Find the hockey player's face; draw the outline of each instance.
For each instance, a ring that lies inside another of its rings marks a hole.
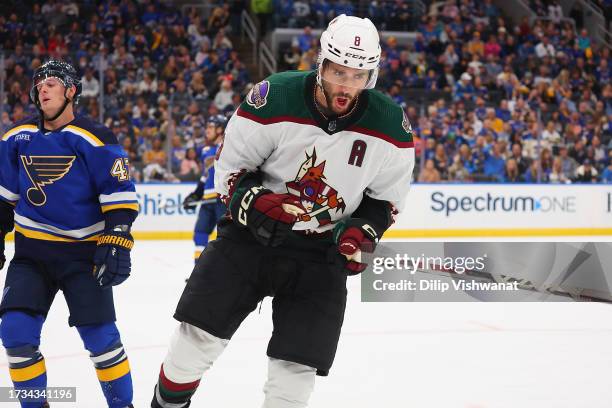
[[[217,126],[213,123],[209,123],[206,128],[206,138],[209,142],[213,142],[216,140],[217,136]]]
[[[327,95],[328,108],[337,114],[342,114],[347,112],[351,107],[353,102],[365,87],[369,78],[369,71],[345,67],[330,61],[322,72],[323,86]]]
[[[36,86],[38,93],[38,98],[42,109],[46,116],[51,116],[61,109],[64,103],[65,99],[64,95],[65,91],[65,87],[59,79],[54,77],[48,77],[37,82]],[[66,93],[69,98],[74,91],[71,89]]]

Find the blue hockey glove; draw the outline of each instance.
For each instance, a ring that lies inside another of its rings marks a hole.
[[[133,239],[130,233],[128,225],[118,225],[98,238],[97,246],[94,258],[94,268],[93,275],[99,285],[105,288],[112,286],[119,285],[129,277],[131,269],[131,263],[130,252],[134,244]]]

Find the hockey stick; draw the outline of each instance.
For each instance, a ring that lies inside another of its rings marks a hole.
[[[337,208],[340,205],[344,203],[343,199],[341,198],[339,199],[338,200],[338,204],[336,207],[332,207],[329,205],[324,206],[310,213],[303,213],[299,215],[300,220],[303,221],[309,221],[314,217],[315,217],[319,214],[329,210],[333,208]]]
[[[179,207],[182,207],[183,204],[170,199],[166,199],[159,207],[160,210],[169,209],[175,209]],[[190,207],[194,208],[195,209],[199,208],[201,205],[214,203],[216,202],[216,198],[212,199],[210,199],[195,201],[191,203]]]

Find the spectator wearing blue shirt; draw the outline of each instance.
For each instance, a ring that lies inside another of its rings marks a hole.
[[[450,23],[451,28],[453,32],[457,33],[458,36],[462,36],[464,33],[464,28],[465,24],[462,22],[461,15],[457,14],[454,18],[453,22]]]
[[[284,21],[286,24],[286,16],[290,16],[293,12],[293,0],[273,0],[274,8],[275,12],[276,10],[275,17],[276,23],[281,26]]]
[[[371,20],[375,26],[379,27],[384,30],[385,20],[385,8],[381,6],[378,2],[374,0],[369,2],[368,7],[368,15]]]
[[[519,45],[517,50],[518,54],[519,60],[523,61],[527,60],[528,56],[535,55],[535,47],[532,42],[531,40],[527,40],[527,41]]]
[[[403,50],[398,46],[396,37],[392,36],[390,36],[387,40],[385,50],[387,54],[387,59],[392,60],[399,60],[400,58],[400,52]]]
[[[417,74],[412,71],[411,67],[406,67],[403,72],[402,79],[402,80],[404,87],[410,88],[417,87],[419,80],[419,78]]]
[[[486,141],[484,137],[478,136],[472,150],[472,164],[474,169],[474,173],[482,175],[484,174],[484,165],[487,155],[487,150]]]
[[[427,73],[427,75],[425,79],[425,89],[428,90],[434,90],[432,91],[438,90],[438,78],[434,69],[429,69]]]
[[[420,33],[422,33],[426,43],[428,43],[435,39],[439,39],[440,34],[442,30],[436,21],[434,17],[429,17],[426,24],[419,29]]]
[[[297,38],[300,49],[303,53],[309,50],[310,50],[312,43],[313,38],[314,38],[312,34],[312,28],[309,26],[305,26],[307,27],[304,27],[303,31]]]
[[[484,169],[484,174],[489,177],[490,177],[496,181],[503,181],[505,174],[505,168],[506,166],[504,158],[501,155],[501,148],[499,143],[495,143],[490,153],[485,154]]]
[[[485,100],[481,97],[477,97],[476,100],[476,106],[474,110],[475,113],[477,118],[481,120],[485,118],[487,112],[487,108],[485,105]]]
[[[403,108],[401,109],[405,109],[406,105],[405,97],[401,94],[399,85],[395,84],[394,84],[390,87],[388,96],[397,104]]]
[[[548,182],[548,174],[543,171],[544,170],[539,169],[540,164],[539,160],[533,160],[530,166],[527,170],[524,175],[524,179],[526,183],[544,183]],[[540,174],[540,178],[538,181],[538,174]]]
[[[505,122],[510,122],[511,118],[512,117],[511,112],[508,107],[508,101],[504,99],[500,102],[500,106],[496,108],[496,114],[498,118]]]
[[[608,183],[608,184],[612,183],[612,150],[610,155],[609,153],[610,160],[608,165],[603,171],[601,177],[601,182],[604,183]]]
[[[436,142],[434,138],[433,137],[429,137],[426,141],[426,146],[424,154],[425,158],[425,160],[433,160],[435,155]]]
[[[595,75],[599,84],[602,85],[609,84],[611,76],[611,71],[609,66],[608,59],[602,58],[598,66],[595,70]]]
[[[148,5],[147,5],[145,13],[143,13],[141,17],[141,21],[144,25],[149,26],[153,26],[159,21],[160,17],[161,17],[159,12],[155,9],[155,5],[152,3]]]
[[[462,163],[464,168],[471,174],[475,172],[476,168],[473,162],[472,153],[470,147],[464,143],[459,148],[457,156]]]
[[[454,101],[463,100],[473,100],[475,92],[474,87],[471,82],[473,77],[467,73],[463,73],[460,78],[455,87],[454,94]]]
[[[330,21],[332,17],[332,13],[333,9],[329,2],[326,0],[315,0],[311,5],[312,12],[316,15],[317,19],[317,23],[319,27],[324,27],[327,21]],[[377,23],[374,21],[375,25]]]
[[[500,12],[498,8],[492,2],[492,0],[485,0],[484,9],[485,15],[490,18],[493,19],[497,18],[500,14]]]
[[[426,48],[426,42],[424,37],[422,33],[418,32],[416,35],[416,38],[414,42],[414,50],[418,53],[425,52]]]
[[[350,15],[354,15],[355,13],[355,8],[353,4],[347,0],[338,0],[334,7],[334,11],[336,16],[338,16],[342,14]]]

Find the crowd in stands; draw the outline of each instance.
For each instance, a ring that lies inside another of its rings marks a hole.
[[[138,181],[194,181],[200,178],[199,150],[203,147],[207,118],[219,115],[231,115],[243,97],[251,78],[229,38],[243,2],[219,2],[220,6],[181,9],[162,2],[152,1],[118,0],[91,1],[50,0],[43,3],[27,1],[7,3],[0,12],[0,50],[4,50],[6,74],[4,99],[0,128],[6,130],[11,124],[37,112],[28,97],[33,71],[49,58],[61,58],[72,62],[82,74],[82,93],[76,111],[99,120],[102,107],[104,123],[114,131],[131,160],[133,177]],[[99,106],[102,92],[103,107]],[[101,84],[100,71],[104,74]]]
[[[428,9],[416,31],[416,40],[408,46],[401,46],[395,37],[388,37],[383,46],[382,66],[377,87],[405,108],[417,136],[418,182],[454,181],[527,182],[571,183],[576,182],[612,182],[612,94],[610,49],[593,41],[583,27],[577,33],[571,23],[555,18],[561,10],[557,2],[537,0],[535,6],[548,18],[511,24],[491,1],[449,0]],[[282,62],[290,69],[314,69],[316,62],[316,38],[308,25],[282,54]]]
[[[580,24],[574,25],[560,18],[560,5],[554,0],[531,0],[532,7],[542,18],[511,23],[491,0],[449,0],[441,2],[424,1],[426,13],[417,16],[412,2],[391,0],[373,1],[323,0],[273,0],[274,16],[284,16],[273,24],[305,28],[280,55],[282,68],[307,70],[316,68],[318,40],[311,27],[323,27],[335,16],[342,13],[371,16],[379,29],[416,31],[416,40],[405,46],[391,36],[384,40],[381,72],[377,86],[405,109],[416,135],[417,180],[423,182],[455,181],[532,182],[570,183],[579,182],[612,182],[612,94],[610,49],[594,41]],[[49,57],[72,58],[83,73],[81,108],[93,117],[100,116],[99,93],[104,92],[104,122],[115,132],[138,170],[136,180],[197,180],[198,150],[202,147],[208,117],[230,116],[254,81],[230,40],[242,2],[228,3],[205,12],[186,8],[186,14],[153,1],[120,0],[76,2],[65,0],[27,7],[28,2],[0,14],[0,42],[5,50],[7,72],[4,109],[0,121],[2,128],[34,111],[27,98],[32,70]],[[104,83],[99,82],[99,66],[103,63]]]
[[[418,22],[419,5],[424,3],[414,0],[384,0],[362,1],[338,0],[316,0],[312,1],[298,0],[274,0],[274,25],[278,27],[302,28],[306,26],[324,28],[336,16],[343,14],[370,18],[380,31],[415,31]]]

